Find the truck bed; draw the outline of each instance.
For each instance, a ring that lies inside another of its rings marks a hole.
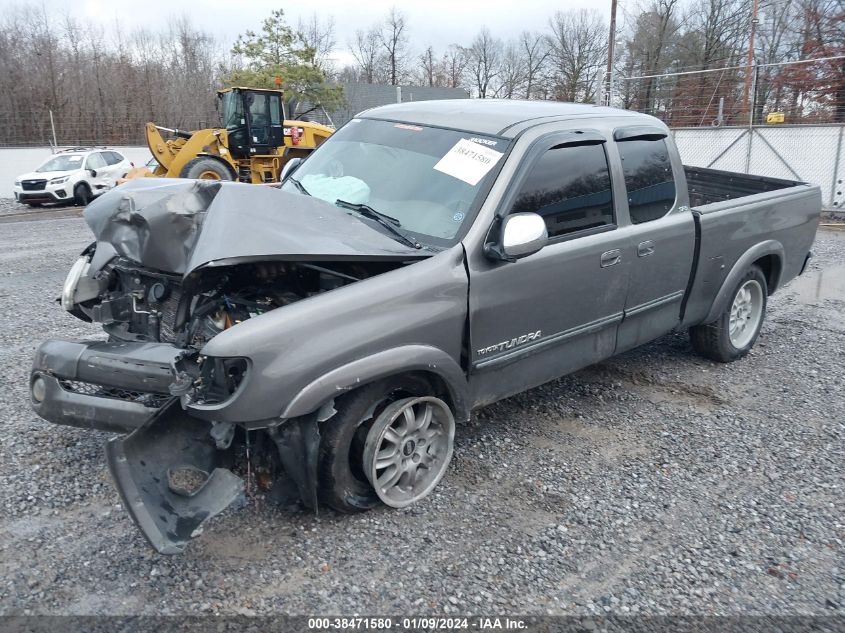
[[[788,188],[804,184],[800,182],[712,169],[689,166],[685,165],[684,170],[689,191],[690,205],[696,207],[734,199],[746,196]]]
[[[724,281],[741,256],[762,243],[770,244],[779,255],[777,260],[764,258],[760,263],[766,275],[770,293],[798,275],[803,269],[816,232],[821,210],[821,192],[818,186],[800,182],[716,170],[685,166],[690,202],[696,225],[696,264],[685,311],[684,325],[693,325],[713,319],[712,308]]]

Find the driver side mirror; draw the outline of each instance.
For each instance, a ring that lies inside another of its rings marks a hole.
[[[512,262],[535,253],[542,249],[548,241],[548,233],[544,219],[536,213],[525,212],[508,215],[503,219],[500,234],[500,242],[496,244],[486,244],[485,249],[485,254],[492,259]]]
[[[300,157],[296,157],[291,159],[282,167],[279,180],[283,181],[297,169],[304,159]]]
[[[96,177],[97,175],[97,174],[96,170],[92,169],[88,170],[90,171],[92,177]]]

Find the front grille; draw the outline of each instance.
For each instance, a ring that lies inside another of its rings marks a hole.
[[[37,191],[44,190],[46,186],[46,179],[41,179],[39,180],[23,180],[21,184],[24,191]]]
[[[66,391],[79,394],[121,400],[140,404],[149,408],[160,408],[170,399],[171,395],[139,391],[110,387],[82,381],[60,379],[59,384]]]

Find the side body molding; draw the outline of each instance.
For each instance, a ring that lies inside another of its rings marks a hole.
[[[726,306],[731,294],[736,286],[739,280],[745,273],[753,262],[768,255],[776,255],[779,264],[773,272],[773,282],[768,290],[770,295],[780,284],[780,278],[785,258],[783,245],[775,240],[766,240],[748,249],[736,262],[723,282],[703,323],[710,323],[715,320]]]
[[[466,374],[456,361],[444,351],[428,345],[408,345],[382,351],[354,361],[330,371],[306,386],[292,399],[280,416],[286,419],[297,417],[311,413],[328,401],[344,392],[366,383],[399,373],[421,371],[435,374],[443,379],[449,390],[454,406],[455,420],[464,421],[469,419],[471,410]]]

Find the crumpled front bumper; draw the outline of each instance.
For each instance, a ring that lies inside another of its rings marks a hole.
[[[244,497],[244,481],[230,470],[234,456],[234,424],[226,421],[232,432],[217,436],[212,432],[215,422],[182,409],[181,403],[168,392],[177,374],[177,362],[184,351],[167,343],[150,343],[46,340],[37,350],[30,377],[30,397],[34,411],[52,423],[129,433],[109,440],[106,446],[107,463],[125,507],[149,543],[163,555],[182,552],[190,540],[202,532],[203,523]],[[317,469],[319,438],[316,415],[288,420],[279,419],[265,426],[291,490],[307,507],[317,507]],[[178,481],[187,475],[197,479],[196,485],[187,487]]]
[[[175,377],[174,365],[183,351],[169,344],[151,343],[47,340],[36,351],[30,379],[30,399],[37,414],[53,423],[128,433],[111,439],[106,446],[108,465],[125,507],[148,541],[161,553],[172,554],[182,551],[189,540],[201,532],[203,523],[242,497],[244,482],[226,467],[231,451],[219,450],[209,433],[212,423],[189,416],[168,390]],[[173,475],[186,470],[199,475],[201,480],[196,489],[182,490],[172,484]]]
[[[173,378],[171,365],[183,351],[169,344],[120,342],[47,340],[36,351],[30,378],[30,398],[33,409],[41,417],[53,423],[117,432],[130,432],[146,423],[173,398],[168,391]]]

